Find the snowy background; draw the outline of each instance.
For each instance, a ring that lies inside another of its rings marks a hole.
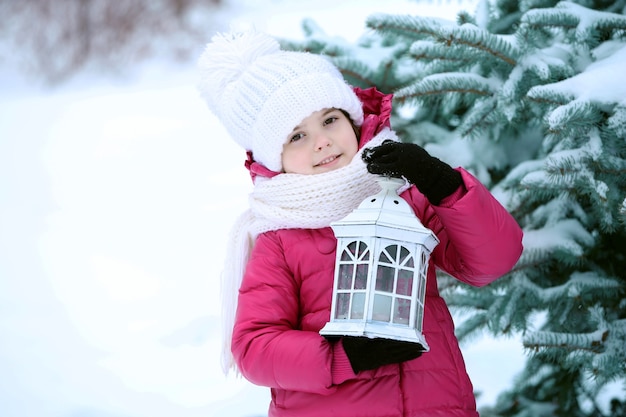
[[[244,153],[227,136],[196,94],[194,67],[161,62],[143,65],[124,78],[105,78],[84,74],[57,89],[41,90],[10,71],[0,70],[0,417],[183,417],[204,416],[254,417],[266,414],[269,391],[238,378],[222,374],[219,361],[219,276],[224,256],[224,243],[231,224],[244,207],[251,184],[243,165]],[[425,5],[409,1],[231,1],[225,16],[233,29],[256,28],[293,39],[301,37],[300,21],[310,16],[330,35],[354,41],[362,33],[365,17],[374,12],[419,14],[454,19],[457,9],[473,7],[449,1]],[[498,392],[509,385],[514,374],[522,369],[524,358],[519,340],[485,338],[464,346],[468,370],[479,393],[479,405],[493,403]]]

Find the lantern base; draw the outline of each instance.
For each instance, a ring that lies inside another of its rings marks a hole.
[[[318,332],[323,336],[363,336],[371,338],[383,338],[416,343],[420,344],[425,352],[429,351],[429,347],[423,334],[417,330],[404,326],[398,326],[383,322],[365,322],[361,321],[355,322],[334,322],[330,321]]]

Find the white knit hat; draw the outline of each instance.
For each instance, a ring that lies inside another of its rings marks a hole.
[[[350,86],[346,83],[338,69],[326,58],[311,53],[283,51],[276,40],[265,34],[251,31],[242,33],[216,34],[206,48],[198,62],[200,73],[199,90],[211,110],[220,120],[234,140],[245,149],[252,152],[254,160],[271,170],[278,172],[282,170],[281,155],[289,133],[303,120],[314,112],[327,108],[336,108],[346,111],[356,125],[360,126],[363,120],[362,105]]]

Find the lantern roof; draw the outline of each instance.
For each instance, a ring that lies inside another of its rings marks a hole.
[[[330,224],[337,238],[342,237],[367,236],[390,238],[397,240],[407,241],[424,244],[430,252],[439,242],[435,234],[421,223],[408,203],[398,195],[397,190],[405,184],[405,180],[380,176],[377,181],[381,187],[381,192],[364,199],[360,205],[344,218]]]

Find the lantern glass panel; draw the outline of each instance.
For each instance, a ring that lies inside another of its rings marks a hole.
[[[366,289],[367,285],[367,278],[368,274],[369,266],[368,264],[358,264],[356,268],[356,277],[355,282],[354,289]]]
[[[353,293],[352,299],[352,303],[350,317],[352,319],[363,319],[364,315],[365,305],[365,293],[363,292]]]
[[[359,241],[353,241],[347,245],[341,257],[341,261],[354,261],[358,260],[363,261],[369,261],[369,251],[368,246],[365,242]]]
[[[379,257],[379,262],[384,263],[394,263],[396,262],[397,250],[398,246],[396,245],[389,245],[382,251]]]
[[[420,276],[417,281],[418,289],[418,299],[422,300],[424,299],[425,289],[425,280]]]
[[[341,261],[353,261],[355,258],[358,241],[354,241],[347,245],[347,246],[345,250],[344,250],[342,254]]]
[[[412,295],[413,287],[413,281],[414,271],[406,269],[400,269],[398,272],[398,281],[396,290],[396,294],[404,295],[408,296]]]
[[[349,310],[350,298],[350,293],[337,293],[335,317],[337,319],[347,319]]]
[[[426,286],[426,281],[428,266],[425,253],[422,253],[423,261],[419,275],[418,279],[419,285],[419,287],[418,296],[420,300],[424,300],[425,296]]]
[[[394,268],[385,266],[379,266],[377,271],[376,284],[375,289],[378,291],[382,291],[391,293],[393,290],[395,270]]]
[[[354,266],[353,264],[341,264],[339,267],[339,273],[338,288],[339,290],[344,289],[351,289],[352,287],[353,270]]]
[[[411,308],[411,300],[409,299],[397,298],[395,301],[394,315],[393,319],[393,323],[398,324],[408,325],[410,316]]]
[[[372,319],[376,321],[390,322],[391,318],[391,311],[392,297],[379,294],[376,294],[374,298],[374,302],[372,315]]]
[[[360,241],[357,253],[357,259],[360,261],[369,261],[369,254],[370,254],[368,246],[365,242]]]
[[[423,318],[423,308],[417,308],[416,311],[416,319],[415,328],[420,332],[422,332]]]
[[[409,260],[407,259],[410,255],[410,253],[409,251],[406,247],[402,246],[400,246],[400,256],[398,262],[401,266],[402,265]]]

